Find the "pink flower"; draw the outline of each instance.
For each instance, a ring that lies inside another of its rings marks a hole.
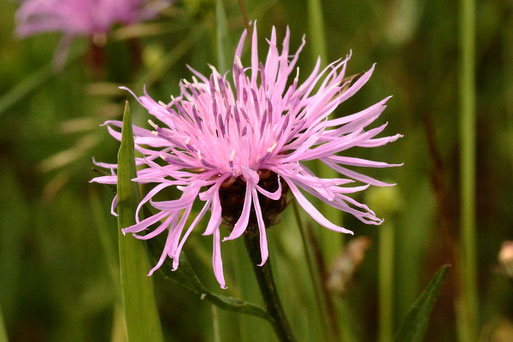
[[[56,58],[63,59],[72,40],[78,36],[85,36],[98,37],[108,32],[115,23],[132,24],[155,16],[159,10],[168,5],[169,0],[152,1],[140,0],[24,0],[16,13],[17,25],[16,31],[19,37],[24,37],[44,32],[56,31],[62,32],[64,36],[57,52]]]
[[[17,13],[17,20],[18,22],[17,33],[23,37],[42,32],[53,31],[59,31],[69,35],[88,35],[102,33],[106,33],[114,23],[119,23],[128,24],[137,22],[153,16],[157,13],[157,7],[152,7],[150,2],[143,0],[25,0],[20,7]]]
[[[185,241],[210,208],[210,216],[204,235],[213,235],[213,266],[215,275],[221,287],[225,287],[221,255],[221,241],[238,239],[254,221],[260,235],[261,265],[269,258],[265,225],[269,223],[268,212],[273,203],[280,203],[288,189],[304,210],[321,225],[336,232],[353,234],[352,232],[327,220],[304,195],[303,190],[332,206],[353,215],[364,223],[378,225],[382,222],[366,205],[358,202],[348,195],[370,187],[391,185],[351,170],[347,166],[380,168],[398,165],[344,156],[337,154],[353,147],[377,147],[396,140],[403,136],[375,137],[385,129],[386,124],[370,129],[365,128],[377,119],[386,107],[387,98],[360,112],[338,118],[329,118],[339,105],[358,91],[370,79],[374,66],[346,90],[342,83],[349,58],[333,62],[321,72],[319,59],[313,71],[301,85],[298,78],[299,70],[295,65],[305,41],[294,55],[289,56],[289,29],[284,37],[282,52],[278,52],[276,32],[273,28],[265,63],[258,60],[257,33],[255,25],[252,39],[251,66],[244,67],[240,59],[246,35],[244,31],[236,50],[231,76],[233,83],[229,83],[227,75],[220,75],[213,66],[212,73],[207,77],[192,69],[192,82],[180,81],[181,95],[168,103],[156,102],[144,90],[144,95],[136,98],[161,124],[149,122],[154,131],[134,126],[135,148],[145,156],[137,159],[136,163],[147,167],[138,171],[135,182],[156,184],[139,204],[134,225],[123,229],[123,233],[129,233],[139,239],[149,239],[167,231],[167,240],[161,258],[149,274],[161,266],[167,256],[173,259],[173,270],[178,267],[180,253]],[[304,165],[306,161],[319,160],[341,174],[341,178],[327,179],[319,178]],[[180,198],[167,201],[156,201],[152,198],[162,190],[175,185],[181,192]],[[231,232],[222,240],[220,225],[223,217],[232,216],[237,214]],[[113,164],[96,163],[100,166],[111,168],[114,175],[94,178],[92,182],[116,184]],[[107,121],[106,125],[111,135],[120,141],[121,121]],[[139,210],[148,202],[159,212],[140,221]],[[199,199],[204,205],[190,225],[186,227],[194,202]],[[238,195],[240,204],[232,203]],[[347,186],[355,181],[360,184]]]

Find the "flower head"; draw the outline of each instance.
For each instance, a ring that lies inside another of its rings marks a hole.
[[[17,33],[23,37],[42,32],[57,31],[70,35],[88,35],[102,33],[106,33],[114,23],[119,23],[128,24],[137,22],[153,16],[157,13],[157,8],[149,2],[145,0],[25,0],[20,7],[17,13],[17,20],[18,22]]]
[[[169,0],[157,0],[153,1],[141,0],[24,0],[16,13],[17,25],[16,32],[21,38],[44,32],[62,32],[64,36],[58,49],[56,57],[62,60],[66,54],[67,49],[71,41],[78,36],[89,36],[96,38],[104,36],[115,23],[131,24],[148,19],[156,15],[160,9],[169,4]]]
[[[137,164],[147,166],[138,172],[134,182],[156,184],[139,204],[134,225],[123,229],[123,233],[130,233],[140,239],[148,239],[167,231],[167,240],[161,258],[150,274],[162,265],[167,256],[173,259],[173,268],[178,267],[179,256],[186,239],[210,209],[210,215],[204,235],[213,235],[213,261],[214,273],[221,287],[225,287],[221,255],[221,241],[238,239],[251,226],[255,226],[260,234],[261,266],[268,258],[266,226],[270,224],[269,213],[283,206],[285,193],[290,191],[303,209],[322,226],[340,233],[353,233],[329,221],[311,204],[302,191],[307,192],[333,207],[353,215],[364,223],[377,225],[383,222],[365,205],[348,196],[372,185],[383,186],[391,185],[346,168],[350,166],[383,168],[397,165],[343,156],[337,154],[353,147],[377,147],[399,139],[401,135],[375,138],[387,125],[366,129],[384,111],[387,98],[357,113],[337,118],[329,118],[339,105],[358,91],[370,79],[374,66],[349,87],[343,82],[348,58],[333,62],[321,71],[319,59],[312,73],[300,85],[299,70],[295,65],[305,40],[294,55],[289,55],[289,29],[279,52],[276,33],[273,27],[266,60],[261,62],[258,58],[257,31],[255,26],[252,39],[250,67],[244,67],[241,58],[246,32],[242,36],[236,50],[231,75],[221,75],[214,67],[208,77],[192,69],[192,83],[183,79],[180,83],[180,96],[171,99],[170,103],[157,102],[144,91],[144,95],[136,98],[160,124],[149,121],[153,131],[134,126],[135,148],[145,156],[136,160]],[[317,176],[304,165],[306,161],[319,160],[341,174],[341,178],[325,179]],[[175,185],[181,192],[180,198],[167,201],[156,201],[152,198],[162,190]],[[159,212],[141,221],[138,214],[142,206],[149,202]],[[98,163],[113,170],[113,175],[92,179],[99,183],[116,184],[115,165]],[[119,140],[122,122],[109,120],[106,124],[112,136]],[[203,207],[190,225],[185,227],[196,200],[203,202]],[[223,217],[234,225],[232,230],[222,239],[220,225]],[[360,184],[348,186],[356,181]]]

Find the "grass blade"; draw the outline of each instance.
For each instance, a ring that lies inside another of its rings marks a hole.
[[[395,339],[395,342],[420,342],[423,340],[428,324],[430,315],[438,296],[439,292],[447,271],[448,265],[444,265],[439,269],[423,292],[418,298],[407,315]]]
[[[319,55],[324,65],[327,60],[326,46],[326,42],[324,28],[324,23],[321,2],[320,0],[308,0],[307,4],[308,6],[308,19],[310,35],[310,40],[312,45],[313,61],[315,62]]]
[[[222,74],[227,71],[228,65],[228,59],[227,59],[230,54],[231,48],[228,32],[228,28],[226,15],[223,3],[223,0],[216,0],[216,29],[217,51],[217,56],[218,66],[219,70]]]
[[[121,144],[118,155],[118,182],[117,186],[118,202],[118,231],[121,284],[123,302],[128,341],[136,342],[141,341],[163,341],[163,337],[154,294],[154,290],[152,278],[146,275],[150,268],[146,246],[143,242],[129,236],[125,237],[121,232],[121,228],[127,227],[134,223],[135,212],[139,198],[137,184],[131,181],[136,175],[134,151],[134,144],[129,106],[127,101],[124,112]]]

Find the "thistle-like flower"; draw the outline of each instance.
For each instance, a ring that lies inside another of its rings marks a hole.
[[[335,232],[352,234],[352,232],[327,220],[303,194],[303,190],[333,207],[351,214],[364,223],[378,225],[382,222],[367,206],[348,196],[371,186],[385,186],[390,185],[352,170],[345,166],[383,168],[397,165],[343,156],[337,154],[353,147],[376,147],[397,140],[401,135],[377,138],[387,125],[366,129],[385,110],[387,98],[357,113],[337,118],[329,118],[339,105],[358,91],[368,80],[374,70],[374,66],[349,87],[343,82],[347,63],[350,57],[332,63],[322,70],[318,59],[312,73],[300,85],[299,70],[295,66],[305,40],[294,55],[289,56],[289,30],[287,29],[281,53],[278,49],[276,33],[273,27],[266,60],[261,63],[258,58],[256,25],[253,31],[251,51],[251,65],[245,68],[240,60],[247,31],[243,33],[236,49],[230,83],[227,75],[222,75],[213,67],[208,77],[191,68],[192,82],[184,80],[180,82],[180,96],[171,98],[170,103],[157,102],[146,93],[139,97],[129,90],[143,107],[159,121],[159,125],[149,120],[152,130],[134,126],[135,149],[144,155],[135,162],[146,167],[138,171],[135,182],[156,184],[141,201],[137,209],[134,225],[123,229],[123,233],[129,233],[139,239],[150,239],[167,231],[167,238],[161,258],[149,274],[161,266],[168,256],[173,259],[173,270],[178,267],[180,253],[188,237],[210,209],[210,216],[204,235],[213,235],[213,266],[215,275],[221,287],[225,287],[221,255],[221,241],[237,239],[249,228],[259,231],[262,266],[268,258],[266,227],[273,222],[271,217],[283,209],[287,192],[291,193],[303,209],[319,224]],[[343,178],[326,179],[318,177],[303,163],[317,159],[341,174]],[[163,189],[176,186],[182,193],[178,200],[157,201],[152,198]],[[96,163],[100,166],[112,169],[112,176],[97,177],[91,181],[108,184],[116,184],[115,164]],[[120,121],[107,121],[106,125],[111,135],[120,141]],[[138,217],[140,210],[148,202],[157,210],[156,214],[142,220]],[[194,202],[198,200],[205,204],[190,225],[186,227]],[[232,227],[223,239],[220,227],[223,217]]]
[[[106,34],[115,23],[131,24],[154,17],[161,9],[169,4],[169,0],[148,1],[144,0],[24,0],[16,14],[17,25],[16,32],[18,36],[25,37],[44,32],[60,32],[64,34],[56,54],[56,59],[62,59],[66,54],[67,49],[72,40],[78,36],[89,36],[97,41]]]

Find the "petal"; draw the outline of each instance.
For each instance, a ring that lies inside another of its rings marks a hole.
[[[222,260],[221,253],[221,245],[220,232],[217,228],[213,233],[213,255],[212,259],[214,271],[215,276],[221,288],[225,289],[226,288],[223,270]]]
[[[403,137],[403,135],[401,134],[396,134],[396,135],[388,137],[378,138],[374,139],[370,139],[357,145],[357,146],[364,147],[376,147],[384,145],[397,140]]]
[[[206,229],[202,235],[211,235],[215,232],[219,230],[219,226],[221,222],[222,218],[222,209],[220,201],[219,192],[219,187],[216,187],[213,194],[212,204],[211,211],[211,216]]]
[[[207,199],[211,199],[212,203],[211,212],[211,216],[209,222],[205,231],[202,235],[213,235],[214,231],[218,230],[222,219],[222,209],[220,201],[219,192],[219,188],[222,183],[231,175],[227,174],[219,178],[215,184],[207,191],[205,197],[210,197]]]
[[[182,238],[173,256],[173,270],[176,270],[179,264],[179,259],[181,251],[187,239],[192,232],[193,230],[203,217],[206,213],[206,212],[210,207],[210,201],[207,201],[204,206],[200,212],[196,217]]]
[[[298,202],[303,209],[317,222],[321,225],[329,229],[337,232],[349,234],[353,235],[353,232],[342,227],[336,225],[331,222],[322,215],[306,198],[299,190],[296,186],[293,181],[285,177],[282,178],[288,183],[290,189]]]
[[[193,204],[191,203],[185,210],[179,222],[173,229],[173,236],[171,242],[171,246],[168,252],[169,257],[173,258],[179,243],[181,234],[186,223],[190,215],[192,208]]]
[[[362,182],[377,186],[392,186],[396,185],[392,183],[387,183],[377,180],[373,178],[354,171],[348,169],[331,162],[327,161],[325,160],[327,159],[321,159],[324,163],[336,171],[346,176]]]
[[[158,261],[156,265],[149,271],[148,276],[151,276],[155,271],[161,267],[165,260],[168,254],[168,251],[171,245],[171,236],[172,238],[171,230],[169,230],[164,249],[163,250],[161,256]]]
[[[144,204],[148,202],[154,196],[163,189],[167,187],[171,186],[171,184],[162,183],[156,186],[150,191],[148,193],[140,202],[137,207],[135,215],[136,222],[139,222],[139,214],[140,210]]]
[[[396,167],[401,166],[405,163],[395,164],[389,164],[385,162],[373,161],[359,158],[340,156],[331,156],[327,158],[327,159],[336,163],[339,164],[361,167],[368,167],[379,168]]]
[[[89,181],[90,183],[109,184],[117,184],[117,176],[115,175],[113,176],[102,176],[96,177],[92,179]]]
[[[123,234],[130,233],[136,233],[141,231],[147,228],[153,224],[159,221],[170,213],[162,211],[158,213],[145,219],[140,222],[126,228],[122,229]]]
[[[278,174],[278,188],[276,191],[272,192],[270,192],[257,185],[256,184],[256,189],[265,196],[273,200],[278,200],[281,198],[282,194],[282,187],[281,182],[281,178]]]
[[[159,226],[156,229],[149,233],[145,235],[139,235],[135,233],[132,235],[136,238],[142,240],[147,240],[152,238],[158,235],[164,231],[165,229],[169,227],[173,220],[176,220],[177,213],[173,213]]]
[[[373,65],[370,70],[369,70],[363,75],[347,90],[339,97],[339,103],[341,103],[355,94],[359,89],[365,85],[370,78],[374,70],[376,64],[373,64]]]
[[[117,208],[117,194],[116,194],[113,199],[111,205],[111,213],[112,215],[117,217],[118,215],[115,211],[116,206]]]
[[[223,241],[232,240],[237,238],[241,236],[245,231],[248,225],[251,210],[251,194],[254,187],[250,182],[246,182],[246,188],[243,209],[241,215],[234,227],[230,235],[224,238]]]
[[[257,219],[258,226],[259,230],[260,239],[261,259],[261,263],[257,266],[263,266],[268,258],[268,247],[266,235],[266,229],[264,221],[263,222],[262,212],[259,201],[258,196],[256,189],[252,189],[252,194],[254,207]]]

